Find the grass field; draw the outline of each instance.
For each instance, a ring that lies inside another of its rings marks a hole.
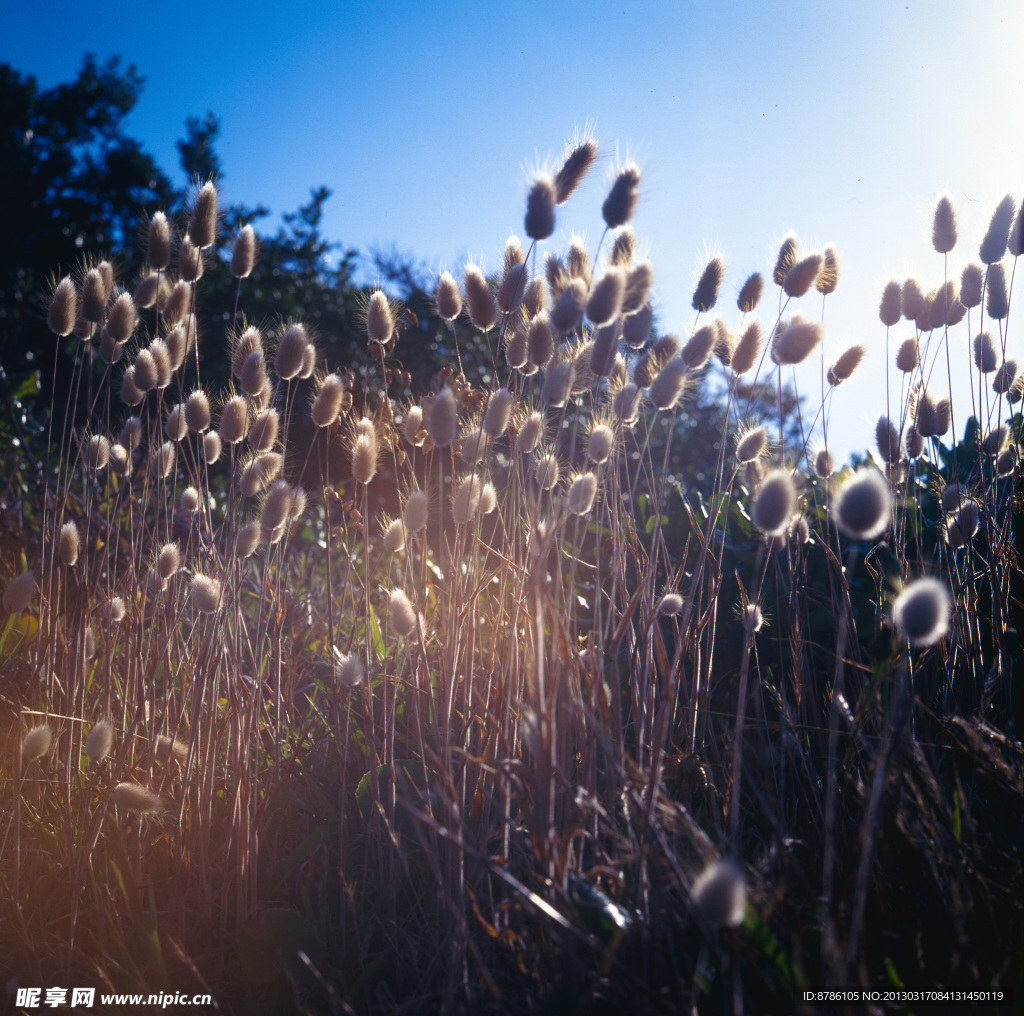
[[[9,988],[86,985],[108,992],[210,993],[221,1012],[717,1012],[868,1011],[803,1002],[805,989],[973,989],[1000,994],[985,1011],[1010,1012],[1022,996],[1022,858],[1020,405],[1024,378],[1008,327],[1024,212],[1007,197],[962,273],[950,274],[949,252],[967,247],[947,196],[934,208],[934,278],[890,282],[881,293],[877,334],[901,381],[879,381],[874,460],[851,466],[831,461],[828,425],[865,350],[855,345],[829,364],[820,350],[827,297],[842,283],[837,251],[805,252],[786,236],[771,275],[751,274],[734,304],[721,297],[722,260],[710,257],[692,298],[697,322],[688,336],[653,333],[649,298],[655,273],[629,229],[641,175],[625,163],[604,200],[599,244],[541,256],[539,248],[598,151],[588,138],[529,189],[522,240],[509,238],[502,264],[439,278],[432,327],[457,353],[436,379],[406,376],[402,309],[381,289],[365,294],[365,355],[358,363],[326,364],[302,321],[245,322],[246,281],[259,247],[251,230],[220,236],[215,185],[203,183],[179,229],[159,212],[146,225],[146,274],[122,280],[105,260],[54,282],[37,341],[74,352],[70,388],[89,425],[56,411],[41,440],[5,448],[0,666],[0,954]],[[673,470],[690,391],[709,384],[722,406],[717,462],[702,484]],[[193,315],[205,263],[231,261],[237,326],[228,332]],[[488,340],[488,384],[471,383],[455,338],[468,325]],[[204,386],[203,364],[231,361],[231,390]],[[946,393],[968,371],[973,404],[951,406]],[[783,389],[796,376],[806,397],[797,419]],[[334,483],[327,457],[341,448],[346,476]],[[918,1011],[912,993],[876,1011]]]

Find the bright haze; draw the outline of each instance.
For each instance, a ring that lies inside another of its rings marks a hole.
[[[220,118],[224,201],[268,205],[276,215],[304,204],[313,185],[332,187],[324,234],[364,253],[376,248],[410,253],[432,271],[457,270],[471,257],[493,272],[508,233],[521,231],[530,170],[559,156],[576,128],[591,127],[606,156],[565,208],[545,249],[561,251],[576,231],[594,248],[601,234],[600,204],[618,159],[635,158],[644,170],[642,198],[632,226],[655,267],[658,326],[688,335],[695,317],[690,305],[695,279],[707,255],[720,252],[728,268],[716,312],[737,325],[736,293],[750,271],[771,272],[779,240],[792,229],[807,254],[833,242],[840,260],[839,287],[824,306],[826,360],[857,340],[870,351],[857,373],[834,394],[829,443],[841,459],[872,445],[875,417],[885,409],[885,331],[877,316],[884,282],[914,274],[926,292],[943,280],[943,263],[930,244],[935,196],[948,188],[959,214],[960,241],[948,258],[951,278],[972,258],[997,201],[1024,188],[1024,65],[1018,55],[1024,32],[1024,5],[1017,0],[856,3],[591,3],[450,4],[366,3],[212,4],[192,13],[117,3],[50,5],[44,31],[29,5],[6,4],[0,58],[48,87],[73,77],[86,51],[134,63],[148,83],[128,126],[173,176],[186,116],[212,112]],[[812,417],[820,399],[820,369],[807,363],[796,375]],[[966,399],[966,331],[959,327],[954,401]],[[778,290],[769,285],[759,311],[765,329],[774,324]],[[797,302],[806,317],[821,316],[821,298],[816,293]],[[892,331],[892,350],[912,329],[903,322]]]

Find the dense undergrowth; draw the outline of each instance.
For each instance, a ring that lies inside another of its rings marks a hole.
[[[302,321],[246,322],[245,282],[258,251],[251,228],[219,245],[216,187],[203,183],[179,231],[159,212],[149,221],[146,274],[120,281],[109,262],[88,262],[52,287],[46,322],[75,365],[67,385],[91,422],[72,432],[73,414],[53,413],[47,442],[9,447],[3,557],[0,943],[11,984],[81,983],[116,991],[210,991],[223,1011],[792,1012],[806,985],[1021,988],[1022,747],[1018,737],[1021,609],[1019,456],[1021,376],[1008,335],[1013,274],[1022,246],[1022,214],[1008,198],[995,211],[975,261],[953,269],[957,221],[947,197],[935,209],[936,288],[890,282],[881,299],[879,332],[901,381],[881,386],[876,463],[836,469],[827,450],[828,420],[864,350],[854,346],[829,365],[821,352],[823,306],[840,282],[835,250],[803,255],[790,235],[766,279],[755,271],[720,318],[724,264],[712,257],[695,289],[692,331],[682,339],[652,331],[652,265],[638,255],[630,225],[640,170],[620,166],[601,211],[606,229],[594,251],[575,239],[563,255],[539,251],[598,148],[586,138],[530,187],[522,241],[510,237],[497,272],[440,277],[430,328],[452,339],[469,323],[493,361],[470,372],[461,352],[410,401],[401,309],[380,289],[364,299],[365,359],[327,365]],[[690,389],[713,384],[724,407],[716,468],[701,483],[668,468]],[[236,327],[225,337],[192,313],[212,258],[232,266]],[[822,389],[818,407],[782,402],[791,368]],[[950,406],[944,383],[970,369],[974,405]],[[203,362],[231,362],[230,390],[203,389]]]

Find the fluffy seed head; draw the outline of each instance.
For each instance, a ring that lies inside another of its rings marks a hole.
[[[879,416],[876,425],[876,445],[882,461],[889,465],[893,465],[899,461],[901,452],[901,441],[899,432],[893,423],[886,416]]]
[[[384,344],[390,340],[394,331],[394,316],[390,302],[384,291],[376,290],[371,295],[365,311],[367,336],[369,340]]]
[[[916,320],[921,313],[924,306],[925,298],[916,279],[908,277],[903,284],[901,292],[901,308],[902,316],[908,320]]]
[[[831,476],[834,467],[832,454],[825,449],[821,449],[817,454],[815,461],[815,474],[821,478],[825,479]]]
[[[406,531],[411,534],[418,533],[425,528],[428,520],[429,504],[428,494],[418,488],[410,493],[404,506],[402,518]]]
[[[13,579],[7,584],[3,596],[3,604],[4,610],[12,614],[20,614],[28,605],[33,595],[36,585],[34,577],[31,571],[26,571]]]
[[[157,575],[165,582],[175,574],[180,569],[180,551],[177,543],[171,542],[163,545],[158,552],[156,564]]]
[[[915,406],[915,428],[923,438],[944,436],[950,425],[951,415],[951,407],[948,399],[934,400],[925,389],[921,389],[917,394]]]
[[[795,365],[802,363],[818,345],[822,339],[823,330],[820,322],[810,322],[797,315],[777,334],[772,347],[772,360],[780,366]]]
[[[626,276],[622,269],[613,266],[608,268],[593,285],[586,303],[585,313],[588,319],[597,327],[603,327],[615,321],[621,312],[626,282]]]
[[[625,284],[620,311],[623,315],[628,316],[639,311],[648,303],[653,282],[653,267],[649,259],[644,259],[631,268],[625,278]]]
[[[764,426],[759,426],[750,430],[739,439],[736,448],[736,457],[738,462],[743,464],[759,458],[763,453],[767,445],[767,432]]]
[[[738,295],[737,302],[738,309],[744,314],[752,312],[758,306],[763,290],[764,280],[762,274],[754,271],[745,281]]]
[[[550,315],[550,323],[555,332],[559,334],[567,334],[579,328],[587,302],[587,282],[582,278],[572,278],[566,286],[552,308]]]
[[[671,592],[663,595],[658,603],[657,610],[660,615],[666,616],[677,615],[682,611],[684,604],[684,599],[679,593]]]
[[[993,375],[992,385],[993,391],[998,394],[1005,394],[1013,388],[1017,380],[1019,373],[1018,362],[1012,359],[1006,359]]]
[[[704,325],[696,331],[683,346],[680,354],[683,362],[692,370],[697,370],[703,367],[708,361],[718,341],[718,331],[714,325]]]
[[[261,410],[255,414],[247,435],[247,439],[251,447],[257,452],[270,452],[276,444],[279,431],[280,420],[278,410],[271,408]]]
[[[483,485],[482,479],[472,473],[464,479],[455,490],[452,503],[452,512],[454,520],[457,524],[464,524],[471,521],[479,509]]]
[[[259,521],[254,520],[241,527],[237,534],[235,542],[235,551],[238,558],[243,559],[247,558],[253,554],[258,546],[261,533],[261,527]]]
[[[115,624],[120,623],[124,618],[126,614],[126,607],[123,599],[119,596],[113,596],[103,604],[100,610],[100,614],[108,623]]]
[[[1007,243],[1008,251],[1012,257],[1017,258],[1024,254],[1024,199],[1022,199],[1021,204],[1017,212],[1010,230]]]
[[[98,268],[91,268],[85,274],[82,284],[80,314],[85,321],[96,324],[103,320],[107,296],[102,276]]]
[[[822,252],[822,264],[814,286],[821,295],[831,295],[837,287],[839,272],[838,258],[834,246],[828,244]]]
[[[148,351],[152,359],[156,374],[155,389],[162,390],[169,386],[172,378],[173,368],[168,348],[165,342],[160,339],[154,339],[150,344]]]
[[[519,309],[522,304],[528,282],[528,270],[526,265],[522,263],[515,263],[508,266],[504,273],[502,281],[497,294],[497,302],[500,309],[506,313],[512,313]]]
[[[861,344],[855,344],[846,349],[836,360],[828,370],[828,381],[831,386],[835,386],[848,379],[861,363],[866,352],[866,348]]]
[[[748,490],[755,491],[765,477],[765,469],[760,460],[755,459],[747,463],[744,468],[744,482]]]
[[[983,264],[991,265],[999,261],[1006,253],[1008,237],[1013,220],[1015,209],[1015,203],[1012,196],[1008,194],[998,204],[993,214],[988,228],[979,248],[979,257]]]
[[[362,662],[356,654],[342,654],[334,647],[334,677],[341,688],[350,689],[356,687],[363,682],[365,676]]]
[[[84,749],[87,755],[96,763],[100,762],[110,754],[113,743],[114,728],[111,722],[107,720],[102,720],[93,725],[84,743]]]
[[[781,287],[787,274],[796,262],[798,257],[798,249],[795,234],[789,232],[781,241],[773,272],[773,280],[775,284]]]
[[[879,317],[883,324],[890,327],[898,323],[902,314],[902,288],[899,282],[891,279],[884,287],[879,307]]]
[[[188,230],[189,238],[196,247],[203,249],[212,245],[215,241],[217,217],[217,191],[212,181],[206,181],[196,194]]]
[[[180,765],[186,761],[188,753],[188,744],[166,735],[158,735],[153,742],[153,757],[162,765],[169,765],[172,761]]]
[[[717,301],[718,293],[724,276],[725,266],[721,256],[715,255],[707,263],[703,270],[699,279],[692,298],[692,306],[699,313],[706,312],[712,309]]]
[[[77,562],[80,548],[80,535],[77,527],[74,522],[69,521],[62,526],[59,534],[58,547],[59,556],[63,564],[72,568]]]
[[[280,337],[275,357],[274,369],[281,380],[288,381],[298,376],[302,371],[309,342],[306,330],[300,323],[295,323],[288,326]]]
[[[641,172],[638,165],[630,162],[620,170],[602,206],[602,216],[609,229],[615,229],[627,223],[633,215],[637,201]]]
[[[938,198],[933,218],[932,239],[933,247],[937,253],[946,254],[954,249],[958,237],[956,215],[952,202],[951,195],[947,192],[943,192]]]
[[[173,407],[169,412],[164,427],[165,434],[168,439],[175,442],[180,442],[188,435],[188,427],[184,411],[184,407],[181,403]]]
[[[217,462],[220,456],[222,449],[222,443],[220,435],[217,431],[210,431],[204,434],[203,443],[203,452],[205,460],[207,464],[213,464]]]
[[[180,280],[172,286],[164,304],[163,311],[164,322],[169,328],[177,324],[188,314],[191,303],[191,287],[184,280]]]
[[[137,813],[159,815],[164,812],[164,805],[158,796],[149,790],[137,784],[129,782],[121,782],[111,791],[111,800],[117,807]]]
[[[754,524],[761,532],[770,537],[781,536],[787,531],[791,517],[796,510],[797,502],[795,487],[789,471],[784,469],[775,469],[768,473],[761,482],[754,493],[750,509],[751,518]]]
[[[648,340],[653,322],[653,312],[650,305],[646,304],[639,309],[626,317],[623,323],[623,331],[622,338],[628,345],[635,349],[641,348]]]
[[[468,312],[472,324],[482,332],[488,331],[497,321],[498,307],[487,280],[480,268],[472,263],[465,266],[464,281]]]
[[[245,438],[249,424],[248,408],[244,398],[236,395],[227,399],[221,410],[218,430],[222,442],[230,445],[239,443]]]
[[[126,370],[122,382],[122,399],[129,405],[135,405],[142,401],[146,392],[152,391],[156,387],[157,377],[157,369],[151,352],[147,349],[143,349],[137,354],[134,364]]]
[[[204,273],[205,267],[202,249],[189,240],[186,236],[181,242],[178,253],[178,267],[181,280],[187,283],[194,283],[199,281]]]
[[[587,138],[570,148],[554,179],[555,199],[558,205],[565,203],[577,188],[597,157],[598,151],[597,142],[591,138]]]
[[[410,599],[403,590],[396,589],[391,592],[389,600],[389,620],[392,628],[400,637],[409,638],[414,635],[417,625],[416,612]]]
[[[554,340],[549,317],[546,311],[541,311],[531,320],[526,336],[526,352],[528,360],[538,368],[542,368],[546,366],[551,358],[554,348]]]
[[[171,243],[170,226],[166,216],[162,211],[158,211],[153,214],[149,224],[147,242],[147,260],[150,267],[156,271],[161,271],[167,268],[170,262],[171,250]]]
[[[1010,433],[1009,428],[1005,425],[1000,425],[991,429],[985,436],[982,442],[982,448],[986,455],[995,457],[1000,453],[1009,440]]]
[[[404,549],[406,541],[405,527],[401,519],[395,519],[384,526],[382,534],[382,545],[385,552],[391,554],[397,553]]]
[[[239,487],[244,497],[252,497],[268,487],[279,475],[283,464],[283,457],[279,454],[271,452],[266,452],[256,455],[241,467],[239,478]]]
[[[93,471],[99,471],[106,467],[110,458],[110,442],[104,435],[92,435],[84,450],[84,458],[86,469]]]
[[[53,731],[49,724],[43,723],[32,728],[24,737],[22,741],[22,758],[25,763],[32,762],[46,755],[50,749],[53,738]]]
[[[631,227],[627,225],[619,229],[616,233],[609,259],[610,264],[626,268],[630,267],[636,248],[636,242],[635,235]]]
[[[934,578],[926,577],[911,582],[896,599],[893,604],[893,621],[898,631],[915,647],[929,646],[940,640],[948,629],[951,601],[948,591],[944,585]]]
[[[336,422],[341,411],[346,392],[342,378],[337,373],[328,373],[321,378],[311,408],[311,417],[315,427],[321,428],[330,426]]]
[[[623,426],[632,427],[638,419],[642,401],[642,390],[632,381],[622,386],[612,400],[612,409],[616,418]]]
[[[351,453],[353,477],[360,483],[367,484],[372,480],[377,471],[378,457],[378,444],[375,436],[363,432],[358,434],[353,441]]]
[[[263,352],[264,348],[263,337],[259,329],[253,326],[249,326],[239,334],[233,337],[231,341],[231,367],[232,373],[237,379],[240,375],[244,365],[251,354],[258,351]]]
[[[176,451],[175,446],[171,441],[166,441],[150,452],[149,467],[154,477],[158,479],[166,479],[174,469],[176,461]]]
[[[555,225],[555,207],[558,202],[556,182],[547,173],[541,173],[533,182],[527,196],[527,204],[524,222],[524,229],[527,236],[536,241],[543,241],[552,235]]]
[[[549,453],[545,453],[540,456],[535,464],[534,473],[535,480],[541,490],[546,491],[557,485],[560,472],[559,464],[556,455]]]
[[[792,266],[786,274],[783,280],[782,288],[788,296],[796,298],[805,295],[816,283],[820,273],[823,262],[822,254],[812,254],[802,259]]]
[[[429,406],[426,423],[428,433],[436,448],[447,448],[453,443],[457,435],[458,427],[458,409],[455,396],[450,387],[445,386]]]
[[[256,247],[256,239],[254,231],[251,225],[246,225],[240,231],[234,243],[230,266],[231,274],[237,279],[247,278],[251,273],[255,265]]]
[[[200,612],[206,614],[212,614],[216,612],[219,606],[221,598],[221,584],[217,579],[200,573],[195,573],[192,577],[190,591],[192,601]]]
[[[546,306],[548,301],[547,290],[547,284],[544,278],[538,275],[530,280],[523,298],[523,309],[528,320],[533,320]]]
[[[900,346],[896,356],[896,365],[899,370],[905,373],[910,373],[914,371],[918,365],[919,361],[919,352],[916,338],[912,337],[903,341]]]
[[[842,484],[836,492],[833,503],[833,516],[839,529],[850,538],[868,540],[876,538],[889,528],[891,513],[891,495],[888,481],[876,468],[865,467],[858,470]]]
[[[513,397],[511,392],[504,388],[498,388],[489,395],[482,423],[482,429],[485,434],[493,438],[500,437],[507,428],[513,403]]]
[[[204,390],[198,389],[190,394],[184,406],[184,416],[188,429],[194,433],[202,433],[209,428],[211,421],[211,411],[209,399]]]
[[[239,377],[239,384],[243,391],[252,398],[263,392],[268,380],[263,351],[257,350],[248,355],[243,365]]]
[[[50,300],[47,316],[47,323],[50,330],[61,337],[71,334],[74,329],[78,313],[78,295],[74,284],[70,277],[65,276],[56,285]]]
[[[183,490],[179,500],[179,507],[182,513],[186,515],[191,515],[198,511],[200,503],[200,495],[198,489],[194,486],[189,485]]]
[[[981,332],[974,338],[974,358],[977,368],[983,373],[990,373],[996,370],[999,364],[999,353],[995,342],[989,332]]]
[[[1012,444],[1001,450],[996,459],[996,475],[1001,478],[1009,476],[1016,470],[1019,456],[1018,449]]]
[[[731,362],[731,369],[738,376],[749,372],[756,364],[760,353],[762,341],[760,323],[754,320],[744,331],[734,349]]]
[[[674,407],[685,389],[689,371],[686,363],[682,359],[674,358],[664,365],[652,382],[648,390],[648,396],[652,404],[659,410],[668,410]]]
[[[965,546],[978,532],[980,525],[980,504],[975,500],[970,498],[963,501],[958,508],[947,516],[945,523],[945,534],[950,546],[955,549]]]
[[[457,282],[449,272],[445,271],[440,276],[435,293],[435,300],[438,314],[442,319],[450,322],[455,320],[460,314],[462,307],[462,299]]]
[[[997,263],[989,266],[986,290],[986,310],[990,318],[1001,320],[1007,317],[1009,310],[1009,299],[1005,272],[1002,263]]]
[[[904,440],[905,448],[908,458],[913,459],[917,459],[923,454],[924,448],[924,438],[914,425],[908,425],[905,431]]]
[[[737,927],[743,923],[746,903],[746,889],[744,873],[738,865],[728,860],[718,860],[709,865],[694,882],[692,892],[693,901],[707,920],[716,927]]]
[[[551,408],[559,408],[565,405],[571,393],[576,374],[575,363],[573,359],[564,359],[554,364],[548,372],[542,390],[542,399],[545,405]]]
[[[566,508],[570,513],[580,516],[587,514],[591,510],[597,491],[597,480],[594,472],[585,472],[575,476],[570,484],[566,497]]]
[[[960,294],[960,301],[967,308],[973,308],[980,305],[981,301],[984,282],[984,275],[981,266],[973,262],[966,265],[961,273]]]
[[[461,460],[466,464],[472,466],[477,464],[486,457],[489,444],[489,437],[482,428],[478,427],[470,430],[463,438],[460,453]]]
[[[587,453],[590,460],[598,464],[605,462],[610,457],[614,442],[614,431],[606,424],[598,423],[592,427],[588,438]]]

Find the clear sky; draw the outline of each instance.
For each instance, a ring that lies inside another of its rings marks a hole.
[[[536,3],[237,2],[156,8],[118,2],[33,4],[0,0],[0,57],[49,86],[73,77],[86,51],[135,63],[148,83],[128,126],[167,170],[177,170],[176,147],[186,116],[212,111],[220,118],[224,200],[267,204],[276,213],[295,209],[321,183],[334,189],[325,220],[326,235],[364,251],[395,246],[435,269],[459,269],[469,256],[494,271],[508,233],[521,231],[530,166],[559,154],[575,127],[592,124],[606,157],[560,215],[547,249],[561,251],[576,230],[594,247],[601,233],[600,205],[618,157],[633,156],[644,170],[642,200],[632,224],[656,271],[656,310],[663,330],[689,334],[693,285],[707,252],[722,252],[728,269],[718,309],[732,325],[738,318],[733,298],[749,271],[770,272],[781,236],[794,229],[805,253],[834,242],[842,266],[839,287],[826,306],[826,349],[833,355],[855,340],[871,350],[857,376],[835,394],[831,441],[842,455],[871,445],[874,419],[884,408],[884,332],[876,312],[885,280],[915,274],[926,291],[942,281],[942,261],[930,246],[931,214],[938,191],[949,188],[959,213],[962,239],[949,259],[952,272],[972,257],[997,200],[1024,187],[1024,4],[1020,0],[804,2],[562,2]],[[805,298],[804,314],[820,315],[820,300]]]

